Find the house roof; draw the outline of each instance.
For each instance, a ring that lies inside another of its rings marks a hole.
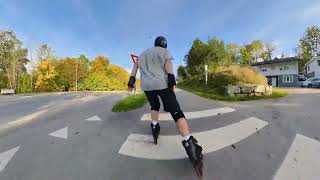
[[[320,56],[318,56],[311,59],[311,60],[307,62],[304,66],[305,67],[311,63],[316,60],[320,60]]]
[[[281,59],[276,58],[272,60],[268,61],[256,62],[251,64],[251,66],[256,66],[270,64],[280,63],[291,62],[297,61],[300,60],[296,57],[289,57],[285,58],[281,58]]]

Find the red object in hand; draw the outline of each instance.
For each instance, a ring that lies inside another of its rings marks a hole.
[[[136,64],[138,61],[138,59],[139,57],[135,55],[131,54],[131,57],[134,63]]]

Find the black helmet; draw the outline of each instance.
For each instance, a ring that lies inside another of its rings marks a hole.
[[[157,46],[165,48],[167,48],[167,40],[162,36],[158,36],[155,40],[155,48]]]

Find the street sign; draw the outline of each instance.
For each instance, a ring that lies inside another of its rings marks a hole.
[[[138,56],[131,54],[131,57],[134,63],[137,63],[138,61]]]

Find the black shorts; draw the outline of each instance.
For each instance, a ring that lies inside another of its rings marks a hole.
[[[164,111],[169,112],[174,112],[178,110],[180,110],[180,106],[177,100],[174,92],[173,89],[168,88],[166,89],[149,91],[145,91],[145,93],[147,97],[151,107],[151,110],[158,111],[159,111],[160,107],[159,97],[158,97],[159,95],[161,99],[164,107]]]

